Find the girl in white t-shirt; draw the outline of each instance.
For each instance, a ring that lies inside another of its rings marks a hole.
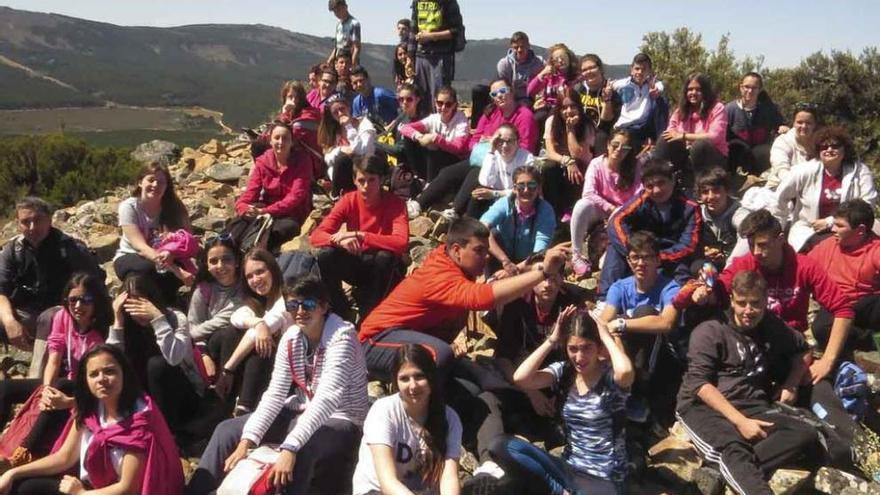
[[[395,374],[398,393],[378,400],[368,412],[359,451],[359,460],[353,478],[353,494],[358,495],[370,495],[384,493],[412,493],[416,495],[458,495],[460,491],[458,472],[458,460],[461,450],[462,427],[458,415],[443,403],[439,395],[432,393],[435,388],[436,366],[432,357],[424,347],[407,343],[398,352]]]

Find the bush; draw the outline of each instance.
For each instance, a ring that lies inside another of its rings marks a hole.
[[[43,136],[25,136],[0,139],[0,208],[8,213],[17,200],[27,195],[42,197],[57,207],[69,206],[80,200],[98,197],[104,194],[108,189],[132,182],[140,165],[129,157],[130,150],[119,148],[95,148],[78,139],[57,135]]]

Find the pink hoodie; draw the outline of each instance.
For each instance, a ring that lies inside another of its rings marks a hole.
[[[518,105],[509,118],[505,118],[501,110],[497,108],[490,114],[481,116],[474,132],[470,137],[469,148],[471,149],[483,139],[490,139],[501,125],[507,123],[515,126],[519,134],[519,146],[525,150],[537,154],[538,130],[532,111],[524,105]]]
[[[81,334],[77,329],[74,321],[67,309],[61,309],[54,314],[51,324],[51,332],[47,339],[47,347],[49,351],[61,354],[68,372],[67,378],[74,381],[75,373],[78,368],[81,357],[92,348],[104,342],[104,339],[98,331],[93,329]]]
[[[683,120],[678,109],[673,113],[669,121],[667,129],[679,132],[692,133],[706,133],[710,135],[710,139],[718,151],[724,156],[728,156],[727,129],[728,122],[724,104],[720,102],[717,102],[709,112],[706,120],[701,119],[699,113],[695,112]]]

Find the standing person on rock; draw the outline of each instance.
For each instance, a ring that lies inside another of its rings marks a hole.
[[[299,234],[300,228],[311,208],[311,193],[310,188],[313,172],[310,152],[294,146],[291,128],[281,123],[277,123],[272,126],[270,136],[271,148],[257,159],[250,174],[246,188],[236,202],[235,208],[238,215],[227,227],[227,231],[234,232],[234,224],[253,222],[259,215],[270,215],[273,219],[266,247],[271,251],[277,251],[283,243]]]
[[[455,52],[464,49],[464,28],[458,0],[413,0],[411,5],[412,19],[412,29],[409,39],[408,50],[411,59],[415,61],[415,83],[422,95],[435,95],[439,88],[451,85],[455,75]],[[422,103],[424,113],[430,112],[431,107],[429,98],[423,98]]]
[[[46,343],[50,333],[53,315],[61,308],[64,286],[74,272],[83,271],[92,274],[103,281],[104,275],[94,257],[83,244],[52,226],[52,209],[46,201],[35,197],[25,197],[16,204],[15,213],[19,234],[6,244],[0,252],[0,340],[21,349],[34,349],[28,378],[37,378],[42,375],[46,354]]]
[[[182,282],[182,273],[169,250],[158,249],[164,238],[164,234],[181,230],[191,233],[191,226],[186,207],[176,194],[172,178],[167,168],[157,163],[151,163],[143,167],[138,175],[136,185],[131,196],[120,203],[118,209],[119,223],[122,233],[113,264],[116,275],[122,281],[131,273],[142,273],[152,278],[154,283],[169,297],[176,293]]]
[[[347,52],[351,54],[352,65],[356,66],[359,65],[359,57],[361,49],[361,26],[359,21],[355,17],[350,14],[346,0],[329,0],[328,4],[328,8],[335,16],[339,21],[336,27],[334,48],[327,60],[328,63],[333,63],[339,53]]]

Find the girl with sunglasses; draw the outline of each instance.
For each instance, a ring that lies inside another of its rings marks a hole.
[[[324,160],[327,165],[327,173],[333,184],[332,192],[336,197],[342,193],[356,190],[352,177],[354,160],[372,156],[375,150],[377,135],[374,125],[366,116],[358,117],[353,117],[350,104],[345,98],[337,94],[330,98],[325,105],[320,126],[318,132],[318,140],[324,151]]]
[[[877,203],[878,195],[871,170],[856,154],[854,145],[848,133],[842,127],[827,127],[816,132],[814,150],[818,158],[798,166],[791,171],[777,188],[775,205],[780,221],[790,218],[795,218],[788,233],[788,242],[797,252],[807,252],[817,243],[832,234],[834,212],[841,203],[854,199],[861,199],[873,206]]]
[[[299,495],[314,490],[324,493],[351,493],[351,475],[353,471],[357,445],[368,406],[366,368],[363,353],[353,325],[330,312],[327,288],[318,279],[304,278],[294,284],[283,289],[287,311],[293,323],[281,337],[270,383],[253,414],[224,421],[215,431],[188,486],[188,494],[204,494],[216,489],[225,473],[229,471],[254,448],[263,443],[280,444],[279,455],[269,476],[269,483],[287,495]]]
[[[157,407],[161,410],[180,446],[188,448],[208,435],[224,413],[219,407],[201,408],[202,402],[209,393],[208,380],[201,359],[197,354],[189,330],[188,320],[184,314],[168,305],[152,280],[137,273],[125,278],[120,294],[113,300],[114,322],[109,332],[108,343],[119,345],[132,363],[135,378],[141,383],[145,384]]]
[[[429,182],[435,179],[442,169],[466,158],[468,153],[469,125],[466,117],[458,108],[457,93],[452,87],[444,86],[437,90],[434,99],[436,112],[421,120],[400,126],[400,133],[406,140],[405,144],[410,147],[413,160],[410,166],[419,177]]]
[[[266,250],[257,248],[250,251],[245,255],[242,263],[243,293],[243,304],[232,313],[230,321],[235,329],[233,335],[228,336],[235,347],[231,354],[221,353],[222,369],[215,383],[215,391],[225,399],[238,384],[238,396],[233,414],[239,416],[252,412],[269,381],[278,333],[290,324],[285,308],[281,290],[283,280],[281,270],[274,256]]]
[[[74,403],[73,386],[80,359],[92,348],[104,342],[112,317],[111,302],[103,286],[103,280],[92,274],[77,272],[70,279],[63,292],[63,308],[54,314],[47,343],[49,355],[42,379],[0,380],[0,425],[7,425],[13,405],[26,401],[41,385],[42,389],[39,407],[42,411],[27,437],[15,450],[8,462],[13,466],[25,463],[48,454],[53,441],[58,437]]]
[[[572,206],[578,197],[588,165],[592,159],[596,135],[596,128],[593,120],[586,115],[578,94],[571,88],[564,88],[559,94],[559,102],[547,122],[544,137],[544,146],[545,164],[543,168],[544,176],[544,196],[558,215],[570,214]]]
[[[130,364],[121,350],[112,345],[100,344],[84,354],[77,368],[74,399],[74,411],[63,442],[55,452],[44,458],[5,472],[0,478],[0,494],[43,495],[94,493],[114,493],[164,495],[176,495],[183,491],[184,477],[178,451],[165,420],[150,397],[143,393]]]
[[[573,269],[576,275],[581,277],[591,272],[592,266],[587,249],[586,237],[592,232],[601,227],[614,210],[641,191],[641,163],[638,157],[638,150],[634,148],[634,137],[626,130],[618,130],[613,133],[607,148],[607,153],[592,160],[587,168],[581,197],[574,205],[570,226],[572,243]]]
[[[489,251],[501,268],[495,275],[496,279],[519,274],[523,263],[530,255],[547,249],[556,226],[555,214],[549,203],[540,198],[541,174],[535,166],[522,166],[513,171],[513,193],[508,197],[499,198],[479,220],[490,229]]]
[[[380,399],[371,407],[364,424],[365,434],[360,443],[358,461],[353,480],[353,495],[378,495],[384,493],[417,493],[449,495],[459,494],[458,460],[461,452],[462,425],[456,412],[445,404],[436,377],[436,363],[426,347],[414,344],[407,344],[399,348],[393,374],[395,378],[393,386],[397,393]]]

